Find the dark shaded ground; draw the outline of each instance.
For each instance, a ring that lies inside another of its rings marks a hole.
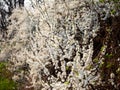
[[[119,90],[120,88],[120,15],[119,17],[109,18],[105,21],[100,21],[101,25],[100,32],[99,30],[98,35],[94,40],[94,50],[93,59],[98,58],[102,57],[101,56],[101,49],[104,45],[107,45],[106,51],[105,55],[102,56],[104,58],[103,63],[102,65],[99,65],[98,72],[100,73],[101,77],[101,84],[93,86],[92,90]],[[110,81],[111,77],[114,83],[112,84],[111,85]]]

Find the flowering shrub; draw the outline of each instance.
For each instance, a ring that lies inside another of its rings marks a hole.
[[[89,0],[67,0],[63,1],[59,0],[45,0],[40,2],[31,1],[28,6],[27,1],[25,3],[25,7],[21,9],[18,8],[13,10],[12,15],[9,16],[10,25],[7,26],[7,37],[5,42],[1,42],[1,46],[6,45],[1,51],[0,58],[2,60],[6,59],[9,63],[9,69],[14,73],[12,79],[21,84],[21,89],[26,89],[45,90],[49,89],[58,90],[74,90],[78,89],[79,90],[94,89],[99,88],[104,90],[110,87],[107,86],[112,86],[109,88],[115,88],[115,89],[119,87],[119,82],[116,81],[114,77],[116,76],[117,79],[119,79],[119,63],[119,56],[113,48],[119,49],[119,23],[115,22],[120,19],[116,19],[119,15],[118,9],[114,7],[116,7],[116,1],[114,2],[107,0],[93,0],[93,3]],[[110,10],[115,9],[115,12]],[[114,41],[116,37],[118,40]],[[109,75],[108,79],[106,75]],[[114,70],[117,72],[112,72]],[[8,57],[5,56],[8,55]]]

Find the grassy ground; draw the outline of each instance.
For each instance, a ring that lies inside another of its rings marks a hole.
[[[5,62],[0,62],[0,90],[17,90],[17,85],[12,79],[12,73],[5,67],[7,67],[7,63]]]

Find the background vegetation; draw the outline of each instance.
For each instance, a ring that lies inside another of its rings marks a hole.
[[[0,90],[50,90],[85,90],[119,90],[120,86],[120,0],[73,0],[39,0],[35,3],[34,0],[30,3],[31,8],[24,7],[28,3],[24,3],[24,0],[18,0],[18,2],[15,0],[1,0],[0,3]]]

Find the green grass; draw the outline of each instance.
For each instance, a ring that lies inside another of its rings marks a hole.
[[[0,90],[17,90],[16,86],[17,88],[17,84],[12,80],[12,74],[6,67],[7,63],[5,62],[0,62]]]
[[[16,83],[13,81],[9,79],[4,77],[0,77],[0,90],[16,90]]]

